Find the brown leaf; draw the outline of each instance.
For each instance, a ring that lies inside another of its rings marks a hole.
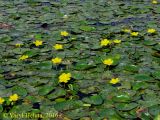
[[[140,117],[143,112],[147,111],[147,108],[140,108],[136,110],[137,117]]]
[[[8,29],[12,28],[12,25],[10,25],[6,23],[0,23],[0,29]]]

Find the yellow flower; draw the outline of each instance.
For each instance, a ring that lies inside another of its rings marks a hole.
[[[63,45],[59,44],[55,44],[53,47],[57,50],[59,50],[63,49]]]
[[[3,103],[5,100],[4,99],[0,97],[0,104],[4,104]]]
[[[36,46],[39,46],[43,44],[43,41],[39,40],[37,40],[33,42]]]
[[[110,80],[111,85],[112,84],[115,84],[119,82],[120,81],[119,78],[114,78]]]
[[[112,65],[113,64],[113,60],[109,58],[110,59],[106,59],[102,62],[106,65]]]
[[[24,44],[20,43],[16,43],[15,45],[16,47],[20,47]]]
[[[59,82],[61,83],[62,82],[67,83],[71,78],[71,73],[62,73],[59,77]]]
[[[18,59],[20,60],[24,60],[30,57],[27,55],[23,55]]]
[[[20,97],[16,94],[14,94],[10,96],[9,99],[11,101],[17,101],[19,98]]]
[[[122,43],[120,42],[122,41],[117,39],[112,42],[119,44],[117,43]]]
[[[62,61],[62,59],[57,57],[55,58],[53,58],[52,61],[54,64],[60,64]]]
[[[132,31],[129,29],[124,29],[123,31],[127,33],[130,33]]]
[[[134,36],[138,36],[139,33],[137,32],[132,32],[131,35]]]
[[[157,31],[154,29],[148,29],[147,32],[150,33],[155,33]]]
[[[65,37],[69,35],[70,34],[66,31],[61,31],[61,36],[65,36]]]
[[[102,46],[106,46],[110,44],[111,42],[107,39],[103,39],[102,41],[101,39],[100,45]]]
[[[158,2],[155,0],[152,1],[153,4],[157,4]]]

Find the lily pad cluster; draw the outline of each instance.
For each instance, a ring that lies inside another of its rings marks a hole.
[[[114,1],[76,0],[73,1],[69,0],[15,0],[11,1],[1,0],[0,5],[1,14],[0,21],[0,119],[5,119],[3,114],[10,113],[31,113],[38,114],[51,113],[60,114],[54,118],[70,120],[74,119],[87,120],[133,120],[137,119],[148,120],[158,120],[160,117],[160,50],[159,18],[160,11],[158,1],[154,0],[150,1]]]

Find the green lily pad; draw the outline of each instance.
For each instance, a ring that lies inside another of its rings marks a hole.
[[[59,103],[57,102],[63,102],[67,99],[63,98],[58,98],[54,100],[56,101],[55,102]]]
[[[72,78],[77,79],[79,80],[84,78],[83,74],[79,72],[71,72],[73,73]]]
[[[27,55],[30,57],[32,57],[38,55],[39,52],[36,50],[29,50],[31,51],[27,51],[22,54]]]
[[[159,120],[160,118],[160,114],[159,114],[153,119],[155,120]]]
[[[25,98],[25,99],[33,103],[38,102],[42,101],[38,98],[40,97],[33,96],[30,96],[30,95]]]
[[[19,105],[13,106],[13,108],[9,111],[12,113],[24,113],[28,112],[33,108],[31,107],[33,106],[29,105],[24,104],[26,105],[22,104],[24,105]]]
[[[160,44],[156,45],[152,48],[155,50],[160,51]]]
[[[43,86],[39,88],[39,93],[38,91],[39,95],[47,95],[48,93],[54,89],[54,87],[47,85],[45,86]]]
[[[27,90],[24,88],[20,86],[16,86],[12,88],[12,90],[13,92],[18,94],[21,98],[22,95],[23,97],[27,95]]]
[[[83,102],[79,100],[74,101],[76,100],[66,100],[68,101],[59,102],[54,105],[54,107],[57,111],[66,110],[75,109],[80,107],[83,106]]]
[[[53,99],[66,95],[66,90],[61,88],[57,88],[55,91],[47,96],[49,99]]]
[[[95,30],[95,28],[90,26],[80,26],[80,30],[86,31],[87,32]]]
[[[42,39],[42,35],[40,34],[36,34],[35,37],[36,40],[41,40]]]
[[[131,72],[138,72],[139,69],[140,68],[135,65],[126,65],[125,67],[124,65],[124,70]]]
[[[151,107],[159,104],[160,103],[160,99],[156,98],[152,100],[151,99],[149,100],[144,101],[140,100],[138,103],[145,107]]]
[[[138,81],[149,81],[153,80],[153,78],[146,74],[138,74],[134,76],[134,79]]]
[[[84,102],[91,104],[98,105],[102,104],[103,100],[101,96],[99,95],[94,95],[90,97],[88,97],[83,99]]]
[[[95,67],[95,65],[94,64],[90,64],[87,62],[81,61],[77,63],[74,68],[77,70],[84,70],[89,69]]]
[[[153,73],[152,74],[155,79],[160,79],[160,71],[157,71]]]
[[[0,105],[0,114],[3,110],[3,107],[4,106]]]
[[[144,45],[151,46],[155,45],[156,43],[157,45],[157,42],[152,40],[146,40],[145,42],[144,40]]]
[[[116,103],[115,106],[117,109],[118,110],[126,111],[131,110],[137,107],[139,105],[136,103],[128,103],[130,104],[126,103]]]
[[[114,97],[113,96],[113,101],[118,102],[127,102],[131,100],[131,97],[129,95],[125,94],[120,94],[118,95]]]
[[[116,120],[121,120],[121,118],[113,108],[106,108],[104,109],[105,108],[101,109],[100,110],[98,113],[100,117],[105,118],[106,118],[107,115],[107,118],[113,120],[111,119]],[[94,117],[94,116],[93,115],[93,117]]]
[[[149,85],[145,82],[138,81],[134,83],[133,83],[132,87],[133,85],[133,90],[146,89]]]
[[[149,113],[154,116],[158,115],[160,112],[160,105],[157,105],[149,107]]]
[[[81,108],[80,108],[78,109],[77,109],[69,111],[66,112],[65,115],[72,119],[78,119],[88,115],[89,113],[89,112]]]
[[[0,41],[3,42],[7,42],[11,41],[11,37],[7,35],[3,35],[5,36],[0,37]]]
[[[37,66],[38,68],[44,70],[48,70],[52,69],[52,62],[50,61],[46,61],[39,63]]]

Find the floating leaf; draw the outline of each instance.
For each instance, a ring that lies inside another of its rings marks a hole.
[[[0,114],[3,110],[3,107],[4,106],[0,105]]]
[[[80,26],[80,29],[87,32],[95,30],[95,28],[90,26]]]
[[[32,108],[32,106],[30,105],[22,104],[24,105],[19,105],[13,106],[13,108],[9,111],[12,113],[18,113],[16,114],[20,113],[24,113],[29,112]]]
[[[98,105],[102,104],[103,100],[101,96],[99,95],[94,95],[90,97],[88,97],[83,99],[84,102],[91,104]]]
[[[24,88],[20,86],[16,86],[12,88],[13,92],[19,95],[19,96],[23,96],[23,97],[27,95],[27,90]]]
[[[155,50],[160,51],[160,44],[156,45],[152,48]]]
[[[57,88],[55,91],[47,96],[49,99],[53,99],[66,95],[66,90],[65,90],[61,88]]]
[[[38,55],[38,51],[36,50],[29,50],[31,51],[27,51],[22,54],[27,55],[30,57],[32,57]]]
[[[36,40],[41,40],[42,39],[42,35],[40,34],[36,34],[35,37]]]
[[[81,101],[77,100],[78,101],[72,100],[66,100],[68,101],[59,102],[54,105],[54,106],[57,111],[66,110],[78,108],[84,105],[83,104]]]
[[[134,83],[133,84],[133,90],[146,89],[149,85],[145,82],[138,81]]]
[[[39,93],[38,91],[39,95],[47,95],[48,93],[54,89],[54,87],[47,85],[45,86],[43,86],[39,88]]]
[[[74,68],[78,70],[84,70],[89,69],[95,67],[95,65],[91,64],[90,64],[86,62],[80,61],[82,62],[79,62],[76,64]]]
[[[156,98],[157,99],[143,101],[141,99],[138,103],[145,107],[150,107],[156,105],[158,105],[160,103],[160,99]]]
[[[130,96],[126,94],[120,94],[114,97],[113,98],[114,101],[119,102],[127,102],[131,100]]]
[[[153,119],[155,120],[159,120],[160,118],[160,114],[159,114]]]
[[[115,106],[118,110],[122,110],[127,111],[135,108],[139,105],[136,103],[128,103],[130,104],[126,103],[116,103]]]
[[[152,74],[155,79],[160,79],[160,71],[157,71],[153,73]]]
[[[68,111],[65,113],[69,118],[73,119],[77,119],[81,118],[85,116],[88,116],[86,115],[90,113],[89,112],[85,110],[84,110],[81,108],[77,109]]]
[[[58,98],[54,100],[56,101],[54,102],[58,102],[56,103],[61,102],[62,102],[66,100],[65,98]]]
[[[158,115],[160,112],[160,105],[157,105],[149,107],[149,113],[154,116]]]
[[[138,72],[139,69],[140,68],[134,65],[127,65],[123,67],[125,68],[124,69],[127,71],[134,72]]]
[[[39,68],[44,70],[48,70],[52,69],[52,62],[50,61],[45,61],[40,63],[36,66]]]
[[[153,40],[146,40],[145,42],[144,40],[144,45],[151,46],[155,45],[156,43],[157,45],[157,42]]]
[[[3,42],[7,42],[11,41],[11,37],[7,35],[3,35],[5,36],[0,37],[0,41]]]
[[[153,78],[146,74],[138,74],[134,76],[134,79],[138,81],[149,81],[153,80]]]

